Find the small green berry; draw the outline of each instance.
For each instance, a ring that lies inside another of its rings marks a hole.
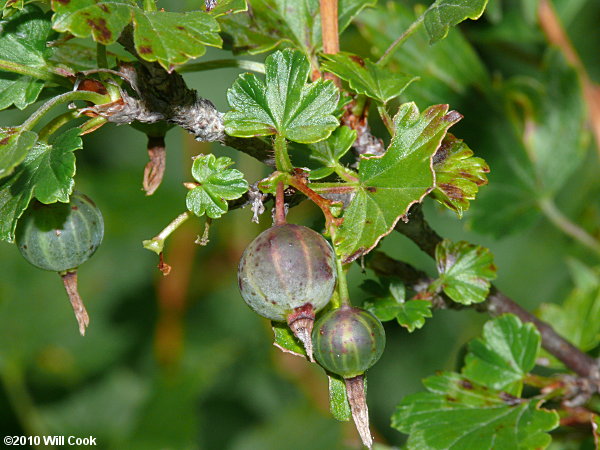
[[[22,255],[28,262],[41,269],[58,272],[73,270],[89,259],[99,246],[102,240],[104,227],[102,215],[92,200],[80,193],[74,193],[71,197],[69,203],[55,203],[47,205],[34,200],[19,221],[16,232],[16,243]]]
[[[88,314],[77,289],[77,268],[91,257],[102,241],[104,228],[103,218],[99,210],[91,199],[78,192],[72,194],[69,203],[57,203],[46,205],[34,200],[18,222],[16,233],[16,243],[23,257],[34,266],[46,270],[58,272],[61,277],[78,322],[80,334],[84,335],[89,322]]]
[[[327,370],[344,378],[352,378],[362,374],[376,363],[382,355],[385,345],[385,331],[380,321],[371,313],[362,309],[344,305],[338,309],[327,312],[318,320],[313,329],[312,336],[314,355],[318,363]]]

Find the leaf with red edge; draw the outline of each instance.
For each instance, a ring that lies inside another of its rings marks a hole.
[[[434,157],[434,169],[436,173],[436,188],[432,191],[432,195],[436,200],[455,212],[460,218],[470,205],[469,200],[474,200],[480,186],[485,185],[488,181],[486,175],[490,170],[488,165],[482,158],[474,157],[473,151],[461,140],[448,133]]]
[[[420,113],[415,103],[407,103],[400,106],[398,114],[394,118],[395,132],[389,147],[384,155],[377,157],[360,157],[359,180],[356,184],[346,184],[353,195],[350,205],[344,211],[342,224],[336,231],[334,241],[337,251],[344,263],[348,263],[367,253],[376,246],[380,239],[390,233],[400,218],[405,215],[412,204],[420,202],[434,188],[435,178],[432,166],[432,159],[448,129],[463,117],[455,111],[448,111],[448,105],[434,105]]]

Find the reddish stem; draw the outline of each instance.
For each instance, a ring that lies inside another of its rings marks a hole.
[[[286,219],[284,199],[284,187],[283,182],[278,182],[276,190],[276,194],[275,217],[275,226],[287,224]]]
[[[339,40],[338,17],[338,0],[320,0],[321,22],[322,31],[323,51],[326,54],[334,54],[339,52]],[[325,74],[325,78],[333,80],[335,84],[339,87],[341,86],[341,82],[337,76],[330,74]]]
[[[331,214],[330,208],[333,202],[319,195],[307,186],[304,179],[297,175],[291,175],[287,180],[289,184],[304,194],[321,209],[326,219],[326,228],[329,232],[331,226],[339,226],[343,223],[343,218],[336,218]]]

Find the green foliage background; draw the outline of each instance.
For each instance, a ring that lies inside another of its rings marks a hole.
[[[184,181],[190,181],[191,155],[209,151],[235,159],[249,181],[267,174],[261,164],[231,149],[196,143],[179,129],[167,135],[168,160],[164,183],[152,197],[146,197],[141,189],[142,170],[146,163],[145,136],[129,127],[109,127],[84,138],[84,149],[78,151],[77,189],[91,196],[103,211],[106,224],[105,240],[95,256],[79,270],[80,288],[92,321],[85,339],[78,336],[72,313],[58,276],[35,269],[22,259],[15,246],[0,242],[0,430],[2,435],[67,435],[96,437],[100,448],[157,449],[329,449],[360,448],[352,423],[337,423],[328,413],[326,377],[321,370],[272,347],[270,325],[245,306],[236,287],[236,266],[244,247],[270,223],[269,213],[262,216],[260,225],[252,225],[250,209],[232,211],[213,226],[208,247],[190,245],[202,228],[202,220],[189,221],[166,245],[166,260],[174,269],[167,279],[156,269],[156,255],[142,248],[141,241],[153,236],[186,207]],[[535,309],[541,302],[562,302],[574,285],[567,271],[567,258],[575,258],[593,266],[594,256],[561,233],[529,203],[526,189],[509,205],[498,205],[494,190],[518,178],[509,162],[516,138],[511,132],[502,93],[512,88],[509,77],[529,77],[548,87],[552,73],[542,73],[544,64],[561,58],[549,48],[534,16],[536,1],[491,0],[488,12],[480,21],[465,23],[457,30],[430,51],[430,76],[410,67],[409,54],[394,61],[406,72],[422,76],[403,93],[402,101],[415,101],[421,110],[433,103],[447,103],[466,117],[452,130],[491,165],[489,182],[462,221],[427,199],[424,213],[433,227],[449,239],[470,241],[492,249],[498,269],[497,287],[528,309]],[[368,374],[368,400],[376,441],[401,446],[405,437],[388,426],[396,404],[407,394],[422,391],[421,380],[439,370],[459,370],[467,341],[480,334],[484,318],[471,311],[437,311],[424,328],[411,334],[391,322],[386,325],[388,346],[381,360]],[[586,133],[578,157],[565,157],[574,166],[556,193],[556,203],[573,219],[600,237],[600,191],[598,155]],[[556,7],[592,79],[600,83],[600,27],[600,4],[593,0],[556,0]],[[340,47],[374,59],[370,52],[403,30],[380,27],[376,37],[368,27],[381,19],[370,10],[361,14],[361,26],[349,28]],[[189,85],[214,102],[220,111],[227,111],[226,92],[240,72],[225,69],[184,76]],[[383,251],[434,273],[434,264],[398,232],[383,240]],[[290,220],[308,225],[319,224],[320,212],[306,201],[291,212]],[[357,288],[364,277],[356,265],[351,271],[351,296],[358,305],[366,295]],[[22,122],[27,113],[12,110],[1,113],[2,127]],[[558,160],[572,149],[562,146],[560,136],[547,143]],[[175,10],[196,6],[194,2],[159,1],[159,7]],[[224,51],[208,49],[205,59],[229,57]],[[450,59],[440,45],[453,45],[456,52]],[[569,95],[569,85],[559,84],[557,95]],[[511,215],[510,205],[522,205],[519,215]],[[553,448],[563,448],[558,435]],[[382,124],[374,132],[384,134]]]

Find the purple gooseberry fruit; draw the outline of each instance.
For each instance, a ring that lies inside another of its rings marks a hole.
[[[336,270],[333,250],[329,243],[318,233],[306,227],[292,224],[281,224],[268,229],[255,238],[245,250],[240,261],[238,271],[238,279],[241,295],[250,308],[263,317],[276,321],[287,321],[291,329],[304,344],[310,359],[312,360],[311,333],[315,313],[320,310],[329,302],[336,284]]]

